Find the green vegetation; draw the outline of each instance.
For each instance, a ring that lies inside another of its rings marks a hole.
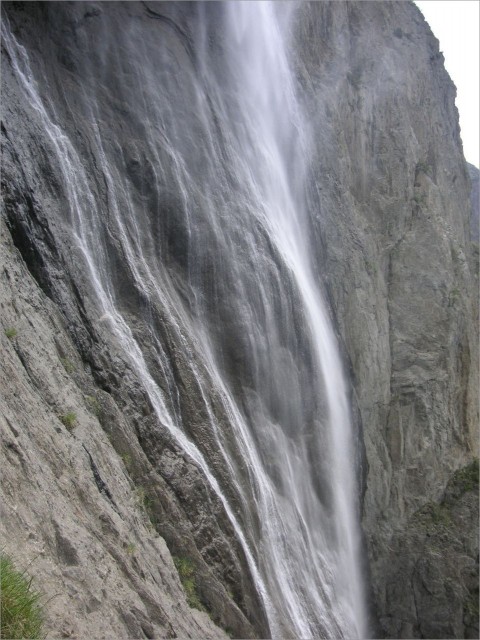
[[[10,327],[5,329],[5,334],[8,339],[12,340],[17,336],[17,332],[16,328],[12,327]]]
[[[365,259],[365,266],[368,274],[372,276],[376,276],[378,271],[378,268],[376,263],[367,259]]]
[[[77,420],[77,415],[73,412],[69,412],[60,416],[59,417],[60,420],[69,431],[73,429],[75,425]]]
[[[0,598],[1,614],[0,637],[7,639],[18,639],[23,638],[34,639],[41,638],[43,622],[43,611],[39,602],[41,595],[32,588],[32,579],[25,574],[16,570],[10,557],[1,553],[0,558]]]
[[[147,494],[143,486],[137,486],[135,490],[136,499],[139,506],[144,512],[148,517],[153,530],[155,530],[156,521],[155,516],[153,512],[153,501],[151,497]]]
[[[144,487],[140,486],[139,486],[135,488],[135,494],[136,500],[138,504],[142,509],[146,510],[148,501],[148,498],[145,491]]]
[[[468,491],[478,491],[479,483],[479,461],[477,458],[471,463],[465,467],[456,471],[449,482],[449,486],[457,488],[460,492],[462,494]]]
[[[135,501],[145,516],[145,523],[146,527],[153,536],[158,536],[158,523],[157,516],[155,512],[155,506],[154,499],[148,494],[143,486],[138,486],[134,488]]]
[[[456,471],[448,482],[444,497],[440,503],[430,502],[426,504],[418,511],[413,516],[416,521],[428,530],[447,528],[451,527],[455,523],[452,519],[452,508],[461,495],[469,491],[478,492],[479,482],[479,459],[474,459],[469,465]]]
[[[424,527],[428,530],[432,529],[436,529],[439,527],[449,527],[452,522],[449,508],[443,504],[439,504],[434,502],[430,502],[426,504],[418,511],[414,514],[414,518]]]
[[[458,300],[459,302],[460,296],[460,290],[457,288],[453,288],[455,289],[452,289],[449,295],[448,303],[448,307],[451,307],[455,305]]]
[[[121,458],[124,464],[127,469],[128,470],[131,464],[131,457],[129,453],[122,453],[121,456]]]
[[[419,161],[416,165],[416,173],[422,172],[427,175],[430,175],[432,170],[431,166],[426,162],[422,161]]]
[[[136,552],[136,545],[132,543],[129,543],[126,548],[127,554],[132,555]]]
[[[460,260],[462,259],[462,252],[459,246],[452,246],[451,249],[451,253],[452,261],[456,263]]]
[[[427,513],[429,514],[431,521],[434,525],[441,525],[447,527],[452,523],[451,515],[448,509],[442,504],[431,503],[428,505],[428,509]]]
[[[426,196],[424,193],[420,194],[418,194],[418,193],[414,195],[413,199],[416,204],[420,206],[422,206],[426,204]]]
[[[185,557],[178,557],[174,556],[173,560],[186,595],[189,606],[200,610],[204,610],[197,593],[197,588],[195,576],[195,568],[193,562],[189,559]]]
[[[76,368],[73,362],[67,358],[66,357],[64,358],[60,358],[60,361],[63,367],[68,374],[71,374],[75,372]]]
[[[93,413],[97,418],[100,417],[102,411],[101,406],[97,398],[94,396],[86,395],[85,399],[87,406],[91,413]]]

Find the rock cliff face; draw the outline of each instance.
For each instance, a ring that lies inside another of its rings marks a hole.
[[[471,194],[471,200],[472,212],[470,229],[472,240],[478,244],[479,240],[479,226],[480,222],[479,213],[480,203],[479,180],[479,169],[468,163],[468,170],[472,185]]]
[[[150,466],[141,448],[129,432],[130,424],[110,395],[100,390],[72,341],[64,316],[39,287],[13,243],[2,219],[0,298],[2,322],[9,336],[2,331],[2,361],[0,375],[2,390],[2,504],[1,519],[2,549],[12,555],[20,569],[28,570],[46,605],[48,637],[87,638],[228,637],[209,620],[207,614],[189,606],[169,550],[152,524],[142,482],[153,492],[157,486],[149,480]],[[141,476],[134,484],[135,468]]]
[[[316,12],[305,11],[299,19],[298,40],[307,44],[298,63],[298,72],[308,97],[316,136],[317,162],[313,170],[312,209],[323,241],[321,255],[334,312],[351,366],[367,452],[368,469],[364,507],[364,528],[368,543],[375,604],[382,634],[394,637],[463,637],[462,623],[454,627],[438,616],[439,607],[423,601],[423,611],[416,610],[414,572],[423,573],[418,563],[404,563],[418,553],[418,540],[412,539],[410,519],[427,503],[440,501],[455,470],[466,465],[478,449],[478,355],[477,318],[478,262],[470,237],[470,183],[459,136],[454,87],[445,70],[438,44],[417,8],[409,3],[367,3],[321,3]],[[456,618],[461,620],[469,588],[454,574],[458,590]],[[478,572],[478,549],[468,547],[469,571]],[[440,588],[442,602],[448,600],[448,581]],[[472,542],[477,534],[477,526],[471,526]],[[428,632],[422,624],[428,618]]]
[[[308,202],[318,279],[328,296],[345,363],[350,372],[355,419],[363,440],[358,449],[364,476],[363,525],[368,556],[364,566],[370,582],[372,626],[379,637],[478,637],[478,468],[473,460],[478,446],[478,238],[471,234],[470,181],[460,142],[454,87],[445,71],[438,44],[416,7],[410,2],[323,2],[300,4],[292,22],[292,58],[312,141]],[[56,153],[60,133],[46,130],[38,105],[27,99],[10,54],[2,52],[2,211],[0,294],[3,358],[0,364],[2,448],[2,544],[37,575],[47,596],[54,596],[47,606],[49,633],[66,637],[225,637],[221,628],[242,638],[269,636],[268,622],[247,558],[222,504],[200,470],[157,419],[147,392],[105,317],[100,317],[68,214],[69,185]],[[53,121],[69,134],[89,178],[89,188],[108,213],[111,194],[94,120],[109,151],[117,149],[115,170],[129,181],[138,212],[153,208],[161,214],[146,232],[161,247],[165,271],[158,271],[181,301],[191,295],[186,285],[188,228],[181,214],[183,193],[175,193],[171,153],[166,144],[155,158],[148,143],[153,131],[130,109],[126,87],[134,82],[138,62],[108,34],[130,32],[148,50],[161,45],[166,103],[174,89],[183,95],[177,122],[197,104],[189,75],[200,70],[195,64],[197,5],[188,3],[3,3],[1,15],[29,57],[36,84]],[[187,346],[159,301],[148,301],[128,270],[118,230],[108,220],[112,286],[134,333],[154,365],[161,341],[169,367],[157,371],[157,384],[166,392],[174,380],[179,395],[177,409],[187,429],[204,440],[205,455],[215,456],[203,394],[209,388],[211,411],[228,434],[230,420],[193,343]],[[212,14],[208,45],[221,56],[220,9],[213,3],[201,7]],[[247,375],[240,344],[233,342],[226,366],[233,378]],[[186,354],[199,367],[204,387],[192,376]],[[89,112],[89,96],[96,95],[96,113]],[[161,174],[162,192],[152,189]],[[231,486],[231,503],[239,499]]]

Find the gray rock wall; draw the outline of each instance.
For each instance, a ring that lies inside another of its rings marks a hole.
[[[392,583],[403,583],[405,578],[399,557],[398,536],[410,536],[410,517],[430,501],[439,501],[452,474],[478,452],[478,258],[470,239],[470,183],[459,136],[454,86],[444,68],[437,42],[414,3],[332,3],[320,3],[314,12],[305,6],[297,24],[299,79],[305,89],[315,137],[316,163],[312,171],[312,213],[319,233],[319,278],[324,278],[351,370],[363,428],[368,466],[363,519],[369,553],[376,612],[380,622],[379,633],[392,637],[445,637],[419,634],[419,619],[434,621],[438,610],[433,606],[417,614],[388,593]],[[470,542],[475,541],[478,533],[474,513],[470,525]],[[448,631],[462,638],[462,625]],[[456,612],[462,618],[462,602]],[[463,583],[463,596],[469,592]],[[473,548],[468,557],[476,558]]]
[[[144,486],[150,491],[157,489],[149,463],[120,408],[110,395],[99,389],[69,334],[64,315],[38,286],[11,240],[2,217],[0,255],[0,307],[2,320],[0,378],[2,393],[0,420],[2,439],[2,492],[0,526],[2,552],[9,553],[20,570],[26,570],[41,593],[46,615],[46,637],[83,638],[172,638],[227,637],[225,633],[213,624],[207,613],[190,607],[169,549],[152,524]],[[195,580],[202,573],[192,558]]]
[[[74,247],[67,186],[53,143],[36,108],[25,97],[5,50],[2,57],[2,218],[8,226],[1,238],[13,238],[12,253],[2,252],[7,273],[11,260],[21,255],[23,272],[34,278],[25,282],[27,301],[35,294],[56,312],[70,341],[68,349],[61,344],[44,363],[40,352],[28,352],[35,340],[47,344],[49,335],[30,327],[25,357],[42,370],[33,380],[31,394],[38,395],[38,384],[46,389],[38,403],[50,419],[74,413],[77,417],[72,429],[88,470],[90,462],[82,444],[91,452],[98,477],[90,470],[83,479],[92,491],[72,517],[81,527],[98,519],[97,510],[105,506],[97,482],[114,497],[107,509],[120,509],[120,516],[136,507],[146,513],[146,528],[161,534],[162,560],[171,568],[173,555],[186,585],[183,597],[176,574],[158,585],[147,605],[140,597],[131,615],[127,585],[118,606],[113,594],[119,587],[104,590],[101,613],[91,618],[79,595],[81,581],[69,595],[69,630],[79,637],[96,637],[97,633],[118,637],[166,636],[207,637],[224,634],[207,617],[238,637],[266,636],[264,615],[242,550],[220,502],[196,466],[182,451],[155,415],[146,394],[109,326],[99,315],[87,274],[80,269],[81,258]],[[160,199],[161,222],[174,226],[178,194],[153,194],[144,172],[138,172],[137,148],[143,163],[148,166],[148,142],[139,114],[133,113],[123,92],[135,62],[113,54],[113,60],[126,62],[115,76],[107,63],[109,77],[97,83],[96,68],[90,68],[89,41],[103,43],[102,15],[109,22],[106,31],[123,22],[143,31],[143,39],[153,49],[160,33],[173,60],[188,67],[185,49],[174,28],[149,18],[140,2],[106,6],[107,18],[100,6],[80,3],[55,5],[42,3],[7,3],[2,8],[20,42],[26,45],[40,92],[76,144],[96,198],[108,212],[108,196],[100,157],[94,153],[87,86],[101,107],[100,125],[110,124],[108,139],[114,146],[120,140],[128,158],[115,153],[120,167],[154,208]],[[177,386],[182,390],[180,407],[187,429],[202,432],[209,424],[198,383],[193,379],[172,320],[156,302],[146,300],[128,270],[115,230],[109,228],[106,241],[113,282],[124,313],[131,317],[136,338],[144,344],[159,384],[166,393],[169,382],[155,357],[159,336]],[[56,510],[45,486],[37,499],[38,515],[32,515],[31,529],[39,529],[48,564],[59,569],[45,587],[46,599],[55,594],[55,583],[65,570],[54,545],[53,529],[40,526]],[[96,460],[95,447],[84,439],[91,431],[82,418],[85,411],[107,440],[105,459],[122,465],[129,491],[121,500],[110,487],[119,481],[111,469],[104,470]],[[12,519],[3,518],[5,546],[27,562],[36,555],[28,539],[19,541]],[[5,300],[4,328],[14,327],[19,335],[10,347],[21,345],[27,334],[18,317],[31,314],[16,307],[8,290],[0,299]],[[50,368],[58,369],[63,360],[73,363],[78,396],[67,394],[61,381],[51,380]],[[113,527],[109,538],[116,554],[109,570],[123,572],[122,558],[136,541],[123,542]],[[100,565],[87,555],[82,561],[81,579],[92,583],[92,593],[97,593]],[[38,414],[27,402],[11,409],[8,395],[1,410],[15,416],[13,426]],[[145,577],[156,564],[155,548],[142,560]],[[48,619],[49,632],[58,633],[61,608]],[[142,632],[131,616],[152,621],[153,629]],[[227,420],[212,392],[211,404],[222,420]],[[175,610],[156,621],[163,607],[168,610],[171,600]],[[18,499],[28,512],[31,507],[25,492]],[[2,376],[12,383],[14,396],[16,380],[7,369]],[[65,536],[70,547],[77,550],[77,536]],[[182,12],[182,5],[167,4],[165,10]],[[32,458],[42,445],[31,442]],[[172,229],[167,229],[174,243],[179,243]],[[162,164],[169,175],[167,152]],[[133,588],[142,591],[142,576]],[[213,446],[207,432],[204,447]],[[136,534],[148,546],[144,531]],[[105,53],[100,44],[93,57]],[[38,471],[24,479],[27,492],[29,481]],[[22,359],[15,361],[22,377]],[[66,464],[65,474],[77,476]],[[59,330],[55,325],[49,329],[54,337]],[[44,432],[44,420],[34,426]],[[203,612],[188,610],[188,602]],[[195,357],[194,345],[190,345],[190,357]],[[13,510],[14,498],[5,503]],[[78,535],[78,545],[87,545]],[[161,235],[164,228],[150,231]],[[22,278],[14,285],[22,289]]]

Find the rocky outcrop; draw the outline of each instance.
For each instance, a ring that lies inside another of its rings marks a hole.
[[[28,571],[42,596],[48,637],[81,638],[228,637],[211,620],[205,611],[190,607],[175,564],[164,540],[156,532],[147,496],[157,489],[150,466],[137,440],[129,431],[128,420],[110,395],[98,388],[88,367],[72,341],[63,315],[33,279],[1,220],[0,304],[2,320],[0,378],[2,397],[0,423],[2,434],[2,493],[0,527],[3,551],[11,554],[19,568]],[[187,597],[192,600],[204,580],[198,558],[189,556],[194,576]],[[174,559],[180,568],[187,560],[180,555]]]
[[[364,527],[372,589],[372,621],[379,637],[476,637],[475,589],[478,584],[478,506],[472,460],[478,445],[478,250],[472,249],[470,231],[470,181],[461,148],[453,84],[446,73],[437,42],[413,2],[324,2],[301,4],[293,28],[295,71],[312,131],[312,159],[308,198],[318,275],[330,301],[352,387],[365,447]],[[157,418],[136,374],[129,365],[106,318],[100,317],[77,249],[72,241],[65,182],[52,142],[34,105],[27,103],[15,77],[9,55],[2,54],[3,198],[0,291],[3,357],[0,364],[2,448],[2,536],[7,548],[38,577],[48,600],[48,633],[71,637],[225,637],[212,620],[238,637],[266,637],[268,630],[246,559],[218,498],[212,493],[198,465],[185,455]],[[146,141],[153,133],[129,108],[126,89],[139,63],[125,55],[117,68],[108,55],[123,53],[121,39],[97,50],[91,44],[106,39],[105,20],[110,20],[116,34],[129,27],[147,47],[165,46],[161,72],[180,93],[178,121],[197,103],[189,82],[195,69],[195,8],[185,3],[2,3],[3,14],[30,54],[36,75],[57,119],[69,128],[89,177],[89,187],[108,212],[108,180],[95,141],[84,96],[95,92],[97,117],[115,154],[117,172],[126,175],[140,212],[152,208],[160,214],[144,233],[159,241],[167,269],[158,272],[185,301],[190,293],[183,280],[188,267],[186,222],[179,214],[182,195],[172,191],[171,155],[166,142],[155,159]],[[204,448],[214,457],[201,389],[189,373],[183,343],[157,301],[150,304],[128,270],[113,223],[108,236],[112,281],[124,312],[153,363],[159,385],[166,391],[171,375],[181,391],[178,410],[189,430],[204,434]],[[165,375],[157,364],[158,334],[170,365]],[[162,167],[164,190],[157,194],[152,187],[156,166]],[[217,419],[228,429],[228,417],[212,396]],[[238,343],[232,344],[232,362],[243,367]],[[221,48],[221,38],[209,33],[211,47]],[[188,344],[190,358],[196,359],[195,344]],[[102,64],[111,71],[97,79]]]

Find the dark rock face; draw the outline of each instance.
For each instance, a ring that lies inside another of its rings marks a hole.
[[[466,467],[459,470],[451,477],[439,502],[429,502],[412,515],[405,531],[396,533],[392,539],[394,559],[385,576],[386,599],[389,615],[381,621],[390,637],[457,638],[478,638],[478,545],[472,533],[478,526],[478,459]]]
[[[313,156],[308,201],[318,277],[328,296],[352,382],[355,411],[364,436],[366,484],[363,515],[372,593],[372,617],[380,637],[478,637],[478,485],[471,462],[478,438],[478,247],[478,212],[471,217],[470,182],[461,149],[453,85],[444,69],[437,43],[414,4],[403,2],[323,2],[301,4],[294,20],[292,39],[296,74],[311,128]],[[42,128],[38,112],[26,102],[13,74],[9,55],[2,53],[2,182],[6,241],[2,248],[2,320],[21,329],[15,343],[1,335],[7,354],[1,372],[5,393],[6,516],[2,521],[6,540],[25,527],[19,544],[26,559],[43,543],[45,572],[50,560],[57,569],[47,587],[53,595],[63,579],[73,612],[67,625],[57,607],[51,618],[52,629],[91,636],[99,631],[120,637],[222,637],[205,614],[190,610],[183,599],[170,556],[187,557],[196,567],[196,596],[215,622],[239,637],[267,637],[269,628],[245,556],[222,506],[196,465],[180,449],[154,415],[150,401],[97,306],[71,237],[67,189],[52,141]],[[192,260],[201,263],[205,279],[215,268],[213,237],[196,254],[189,245],[188,214],[177,190],[167,142],[155,158],[147,141],[162,130],[147,130],[142,114],[130,111],[128,90],[139,64],[111,33],[138,34],[147,50],[161,39],[165,54],[159,72],[166,103],[174,90],[184,96],[172,121],[188,121],[196,99],[191,81],[198,71],[194,35],[198,7],[193,3],[2,3],[2,14],[30,57],[40,90],[58,121],[70,132],[91,188],[108,222],[97,247],[109,257],[107,277],[147,356],[157,383],[168,396],[173,381],[181,391],[174,407],[191,433],[203,441],[206,455],[214,455],[202,393],[189,368],[186,353],[204,370],[194,344],[185,345],[159,300],[149,301],[129,271],[116,226],[108,218],[109,179],[96,148],[87,97],[95,96],[95,119],[108,133],[103,137],[116,171],[127,179],[139,210],[157,213],[142,220],[142,240],[152,239],[148,259],[187,310],[192,301],[187,276]],[[124,580],[128,593],[114,604],[108,592],[97,601],[97,575],[91,578],[95,587],[82,595],[80,564],[94,568],[98,558],[109,591]],[[253,375],[240,339],[223,344],[227,376],[247,382]],[[49,491],[60,500],[67,479],[76,473],[90,480],[69,486],[70,504],[62,503],[62,518],[34,532],[36,523],[50,518]],[[35,489],[37,511],[32,516],[23,471],[36,457],[35,475],[46,465],[49,480]],[[219,335],[233,336],[239,321],[220,304],[209,312],[219,319]],[[205,160],[201,123],[197,132],[185,131],[185,147],[195,135],[200,147],[188,149],[202,174]],[[210,407],[228,434],[229,420],[211,385]],[[79,425],[71,436],[58,419],[70,402]],[[137,528],[137,563],[125,556],[131,529]],[[129,515],[136,490],[150,517]],[[221,35],[212,27],[209,47],[222,49]],[[76,460],[73,473],[64,469],[66,456]],[[162,537],[150,540],[147,519]],[[196,211],[204,206],[200,188],[195,197]],[[478,196],[478,172],[469,174]],[[228,487],[228,469],[216,469]],[[220,9],[211,2],[212,26]],[[17,386],[29,401],[18,402]],[[234,505],[237,495],[231,485],[229,498]],[[148,571],[161,557],[152,579]],[[162,190],[154,189],[160,170]],[[96,537],[100,547],[86,551]]]

